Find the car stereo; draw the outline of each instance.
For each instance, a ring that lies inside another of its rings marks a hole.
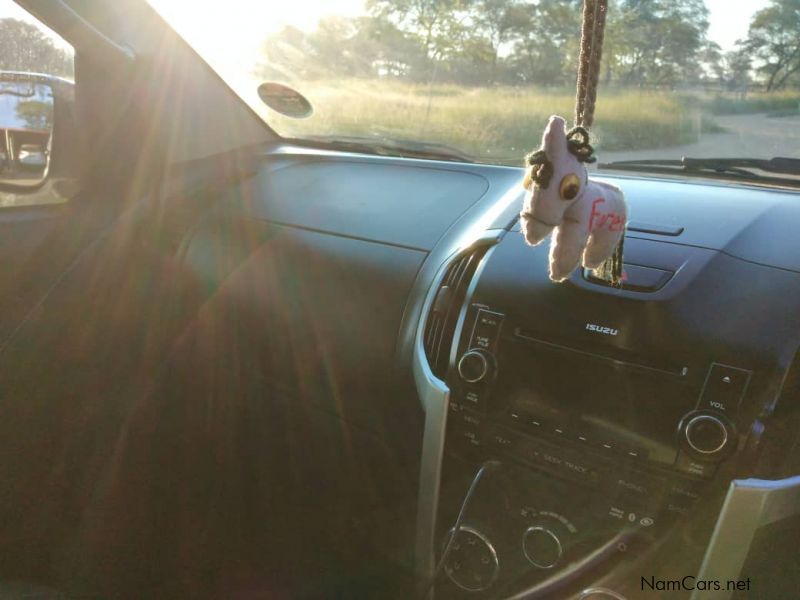
[[[749,378],[749,371],[712,363],[704,380],[687,377],[688,368],[662,361],[658,362],[585,344],[581,347],[543,337],[488,306],[478,304],[469,306],[448,378],[453,411],[463,413],[462,419],[471,419],[482,443],[495,444],[525,460],[553,468],[559,461],[530,449],[531,444],[512,452],[513,443],[492,442],[497,431],[534,437],[592,460],[630,461],[644,468],[666,468],[704,479],[712,477],[717,465],[735,450],[737,435],[732,415],[742,398]],[[562,465],[574,475],[601,478],[600,469],[568,461]]]

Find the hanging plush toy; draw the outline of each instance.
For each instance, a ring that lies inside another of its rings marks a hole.
[[[552,234],[549,271],[550,279],[559,282],[565,280],[580,263],[614,285],[619,285],[622,271],[622,245],[627,216],[626,204],[621,190],[614,186],[589,179],[585,164],[596,161],[587,131],[582,127],[576,127],[567,132],[565,119],[551,115],[542,139],[542,147],[526,157],[527,169],[523,183],[527,191],[521,216],[521,227],[527,242],[535,246]]]

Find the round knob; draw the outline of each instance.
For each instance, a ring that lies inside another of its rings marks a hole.
[[[444,564],[444,570],[450,580],[457,586],[464,590],[471,592],[476,592],[488,589],[499,575],[499,562],[496,550],[487,536],[477,529],[466,525],[462,525],[452,541],[450,550]],[[447,546],[447,541],[453,533],[452,528],[445,540],[445,549]]]
[[[463,380],[469,383],[476,383],[486,378],[490,372],[491,359],[486,353],[480,350],[470,350],[461,357],[458,363],[458,370],[459,374]]]
[[[689,445],[695,452],[705,455],[715,454],[724,448],[728,440],[728,432],[726,427],[717,417],[705,414],[701,414],[693,417],[688,422],[686,426],[685,433],[686,439]]]
[[[525,532],[523,538],[523,552],[525,556],[532,565],[542,569],[549,569],[555,566],[559,561],[563,554],[563,547],[560,539],[551,529],[543,525],[535,525],[528,528]]]
[[[733,425],[724,415],[711,411],[695,411],[688,414],[683,418],[679,427],[682,437],[682,445],[684,450],[698,459],[719,461],[723,459],[734,450],[735,443],[735,430]]]

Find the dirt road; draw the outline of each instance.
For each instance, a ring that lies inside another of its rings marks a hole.
[[[800,116],[770,118],[764,114],[749,114],[746,115],[718,116],[713,119],[727,131],[723,133],[703,134],[699,140],[692,144],[648,150],[608,152],[603,151],[599,152],[599,160],[603,162],[619,160],[658,158],[705,157],[752,157],[769,158],[775,156],[783,156],[800,158]]]

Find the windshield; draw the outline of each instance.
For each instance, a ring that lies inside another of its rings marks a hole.
[[[573,116],[582,2],[571,0],[297,0],[274,2],[235,0],[201,3],[191,0],[149,0],[161,14],[277,133],[290,138],[406,142],[445,145],[477,161],[519,165],[524,154],[537,147],[548,115]],[[592,141],[602,162],[634,159],[696,157],[800,157],[800,0],[755,0],[733,4],[728,0],[610,0]],[[312,104],[313,115],[300,119],[284,116],[264,105],[256,91],[262,82],[283,83],[300,92]]]

